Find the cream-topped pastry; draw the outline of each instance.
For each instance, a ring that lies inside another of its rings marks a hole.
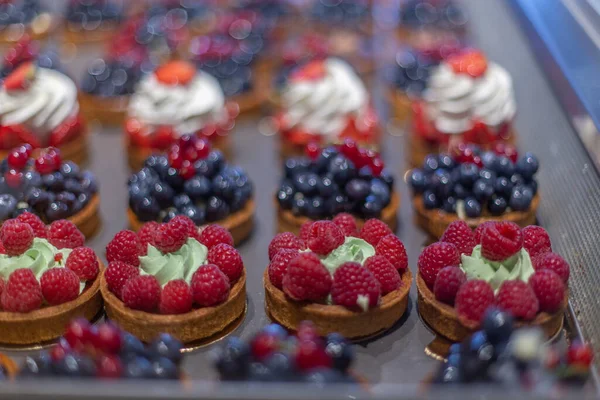
[[[282,100],[284,111],[282,118],[283,128],[287,130],[297,129],[310,134],[326,136],[330,140],[335,139],[347,127],[350,120],[359,120],[365,117],[369,112],[369,96],[364,84],[349,64],[339,58],[329,58],[324,60],[313,61],[292,74],[282,94]]]
[[[229,118],[224,94],[216,78],[205,72],[198,71],[191,64],[178,61],[174,61],[164,65],[142,79],[130,101],[128,113],[130,118],[135,118],[142,125],[151,128],[147,131],[149,135],[157,126],[172,126],[174,133],[178,136],[199,131],[207,126],[222,123]]]
[[[481,122],[491,128],[492,133],[503,124],[512,122],[516,112],[516,106],[511,77],[505,69],[494,63],[489,63],[481,53],[472,51],[452,57],[434,69],[424,94],[427,115],[441,134],[461,134],[470,130],[477,122]]]

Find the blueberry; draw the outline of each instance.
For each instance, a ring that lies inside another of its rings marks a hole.
[[[149,360],[143,357],[137,357],[127,361],[123,367],[123,377],[130,379],[148,379],[154,377],[154,371],[152,365]]]
[[[443,198],[447,197],[452,194],[453,184],[450,173],[443,169],[437,169],[431,176],[430,189],[434,191],[439,198]]]
[[[179,192],[184,189],[183,188],[184,184],[184,180],[179,174],[177,169],[173,168],[169,168],[166,173],[164,180],[167,184],[177,192]]]
[[[345,373],[351,364],[354,358],[354,351],[350,344],[339,334],[331,334],[327,336],[327,342],[325,350],[328,355],[330,356],[333,362],[333,368]]]
[[[339,191],[339,189],[333,181],[331,176],[326,175],[321,177],[317,183],[318,194],[324,198],[329,198],[335,193]]]
[[[223,167],[225,164],[225,158],[223,154],[220,150],[214,150],[209,153],[207,159],[212,166],[212,170],[216,173],[220,172]]]
[[[533,192],[531,188],[524,186],[519,185],[514,187],[512,191],[511,196],[509,200],[509,204],[510,208],[514,211],[525,211],[529,209],[533,198]]]
[[[229,213],[229,207],[225,201],[219,197],[215,196],[211,196],[207,201],[206,206],[206,222],[213,222],[224,219]]]
[[[157,201],[151,196],[148,196],[141,199],[138,203],[134,204],[133,210],[136,215],[140,221],[146,222],[150,221],[154,221],[157,219],[160,212],[160,207]]]
[[[173,202],[173,198],[175,194],[175,192],[167,183],[163,182],[156,182],[151,188],[150,193],[158,203],[161,208],[165,208],[170,206]]]
[[[285,171],[285,176],[290,179],[293,179],[298,173],[303,172],[308,172],[310,168],[310,160],[305,157],[301,157],[297,158],[290,158],[285,161],[284,169]]]
[[[429,182],[428,176],[420,169],[413,169],[410,174],[409,179],[409,183],[412,189],[416,193],[422,193],[428,188]]]
[[[479,177],[479,168],[474,164],[470,163],[460,164],[459,171],[459,181],[466,189],[470,189]]]
[[[211,182],[207,177],[201,176],[195,176],[188,180],[184,182],[184,192],[189,196],[192,201],[199,201],[206,200],[212,193],[212,186]]]
[[[432,173],[439,168],[439,163],[438,158],[436,155],[430,154],[425,157],[423,164],[422,169],[425,174],[429,174]]]
[[[68,206],[64,203],[55,201],[50,203],[48,207],[45,212],[47,218],[50,222],[58,220],[67,218],[71,214]]]
[[[121,359],[126,360],[133,359],[137,357],[147,357],[148,353],[145,347],[141,341],[133,335],[126,332],[123,336],[121,351]]]
[[[258,382],[267,382],[274,381],[274,374],[272,370],[264,364],[260,362],[253,362],[249,364],[248,379],[249,381]]]
[[[274,374],[277,381],[290,381],[295,380],[297,375],[296,370],[296,366],[293,357],[287,354],[283,353],[277,352],[268,357],[265,361],[265,367]]]
[[[539,162],[533,153],[528,152],[518,160],[515,166],[516,172],[522,176],[526,180],[531,180],[539,168]]]
[[[17,206],[17,200],[13,195],[9,194],[0,194],[0,222],[10,218],[11,214],[13,213]]]
[[[480,168],[479,175],[480,179],[486,180],[492,184],[494,183],[497,177],[495,172],[489,169],[485,168],[481,169]]]
[[[168,334],[163,333],[151,342],[148,349],[152,358],[155,359],[159,357],[165,357],[177,364],[181,362],[183,358],[182,350],[184,345],[178,340],[172,336]]]
[[[455,183],[452,192],[454,198],[463,200],[470,195],[468,191],[463,185],[459,183]]]
[[[98,190],[98,186],[96,177],[89,171],[85,171],[81,174],[81,178],[80,182],[84,191],[90,194],[96,194]]]
[[[72,192],[73,194],[78,195],[85,192],[82,185],[80,184],[78,180],[70,178],[65,181],[64,188],[65,191]]]
[[[39,188],[30,188],[25,195],[25,201],[34,209],[39,213],[43,213],[49,205],[51,201],[49,193]],[[3,214],[2,207],[3,202],[2,199],[3,196],[11,196],[9,195],[0,195],[0,221],[3,220],[2,215]]]
[[[537,194],[538,190],[538,182],[534,179],[533,179],[525,184],[532,189],[530,190],[532,190],[534,196]]]
[[[459,367],[461,359],[461,354],[459,353],[453,353],[455,354],[451,354],[448,356],[447,363],[448,365],[454,367]]]
[[[454,160],[449,154],[445,153],[442,153],[438,155],[438,164],[440,168],[443,168],[449,170],[453,169],[456,165]]]
[[[497,156],[494,152],[490,151],[485,151],[487,152],[482,153],[481,158],[484,168],[493,171],[495,171],[496,166]]]
[[[488,209],[492,215],[497,216],[502,215],[506,210],[508,206],[507,200],[503,197],[495,195],[493,195],[488,204]]]
[[[95,372],[96,370],[95,365],[92,359],[86,356],[67,354],[65,357],[55,362],[52,367],[55,374],[67,377],[91,377],[95,376]]]
[[[379,178],[385,182],[392,191],[393,187],[395,179],[393,175],[391,170],[388,168],[384,168],[381,172]]]
[[[213,177],[215,173],[214,169],[214,165],[207,159],[200,159],[194,163],[194,167],[197,175],[209,178]]]
[[[174,208],[168,208],[162,212],[163,218],[162,216],[161,222],[166,223],[167,223],[173,219],[179,214],[177,210]]]
[[[489,198],[491,198],[494,193],[494,187],[489,180],[480,179],[475,182],[473,189],[473,194],[476,199],[481,203],[485,203]]]
[[[426,209],[434,209],[439,207],[438,197],[437,196],[433,191],[429,190],[428,190],[423,193],[423,202]]]
[[[334,147],[327,147],[321,151],[321,154],[317,157],[316,164],[317,171],[321,174],[327,172],[330,162],[333,158],[339,154],[339,151]]]
[[[488,343],[488,339],[486,333],[483,331],[477,331],[471,336],[469,345],[472,352],[477,352],[477,351]]]
[[[311,198],[307,198],[306,207],[305,205],[304,214],[311,219],[320,219],[326,215],[326,210],[325,201],[321,196],[316,196]]]
[[[464,206],[466,215],[470,218],[476,218],[480,216],[482,211],[481,206],[481,204],[474,198],[469,198],[465,199],[465,201]]]
[[[59,170],[63,175],[66,179],[72,178],[70,179],[75,179],[79,178],[80,170],[80,169],[78,165],[71,161],[65,161],[67,162],[62,163]]]
[[[344,379],[343,375],[338,371],[334,369],[321,368],[317,368],[308,372],[304,377],[304,380],[307,384],[321,388],[329,384],[343,383]]]
[[[513,186],[521,186],[525,184],[526,182],[524,178],[519,174],[518,173],[514,173],[511,177],[510,175],[510,180]]]
[[[153,378],[160,379],[179,379],[179,371],[177,366],[174,362],[169,359],[164,357],[160,357],[152,362]]]
[[[64,191],[59,193],[58,193],[55,200],[63,203],[66,204],[68,208],[73,208],[74,204],[77,199],[74,193]]]
[[[242,380],[247,376],[249,363],[251,358],[250,349],[248,344],[242,340],[236,337],[229,337],[225,344],[220,350],[216,359],[216,367],[220,375],[222,380]]]
[[[35,187],[41,187],[43,182],[41,177],[40,174],[35,171],[28,171],[23,174],[23,184],[25,189]]]
[[[384,206],[380,199],[373,195],[368,195],[360,207],[360,212],[362,216],[366,219],[372,218],[376,218],[380,216]]]
[[[132,208],[136,204],[141,201],[146,197],[150,195],[150,189],[146,184],[138,182],[130,184],[128,188],[129,199],[129,203]]]
[[[188,206],[194,205],[191,199],[187,194],[184,193],[176,195],[173,199],[173,205],[179,210],[181,210]]]
[[[320,181],[319,176],[313,173],[307,172],[301,172],[296,174],[293,180],[294,185],[297,191],[307,196],[312,196],[318,193],[318,185]]]
[[[140,183],[144,183],[150,185],[154,183],[158,180],[158,176],[151,168],[144,167],[139,171],[135,174],[129,177],[128,183],[133,183],[137,182]]]
[[[335,215],[344,212],[349,211],[347,207],[349,203],[349,199],[345,195],[341,194],[337,194],[326,200],[326,208],[329,215]]]
[[[359,201],[365,199],[370,192],[370,185],[367,181],[360,179],[351,179],[345,186],[345,192],[350,200]]]
[[[496,345],[508,342],[512,333],[514,321],[512,315],[496,308],[491,308],[486,311],[483,321],[483,328],[491,344]]]
[[[287,338],[288,334],[287,330],[280,325],[276,323],[272,323],[262,328],[262,333],[278,338],[282,340]]]
[[[443,364],[443,367],[438,375],[435,380],[437,384],[444,384],[461,383],[462,379],[459,368],[457,367],[446,364]]]
[[[162,178],[164,179],[169,168],[169,162],[166,156],[160,155],[152,155],[144,161],[144,166],[153,170]]]
[[[371,194],[375,195],[382,203],[384,207],[388,205],[391,201],[391,197],[390,190],[387,184],[380,179],[374,179],[371,181],[370,190]]]
[[[281,185],[277,193],[277,198],[280,206],[284,209],[290,209],[292,208],[295,192],[295,190],[291,182],[285,180]]]
[[[32,377],[47,376],[52,373],[52,360],[47,352],[41,352],[38,356],[34,357],[29,356],[25,358],[25,360],[19,372],[19,378],[27,377]]]
[[[449,197],[448,197],[442,201],[442,209],[448,213],[450,213],[455,214],[456,212],[457,199],[451,196]]]
[[[332,175],[334,182],[340,186],[344,186],[348,181],[355,177],[357,171],[353,163],[345,157],[341,155],[336,155],[331,161],[329,167],[329,171]]]
[[[300,215],[304,215],[306,207],[307,207],[308,199],[301,193],[296,193],[293,198],[292,203],[292,207],[291,209],[294,215],[298,216]]]
[[[58,192],[64,190],[64,180],[65,182],[64,176],[59,172],[57,171],[52,173],[44,175],[42,178],[43,183],[45,187],[54,192]]]
[[[197,207],[193,205],[188,206],[181,209],[181,214],[188,217],[193,221],[195,225],[199,226],[204,224],[206,216],[205,212],[205,208],[201,207]]]
[[[495,171],[499,177],[500,176],[510,177],[515,173],[515,168],[513,163],[508,157],[504,156],[499,156],[495,164]]]
[[[506,199],[510,198],[511,192],[512,194],[513,183],[506,177],[501,176],[497,178],[494,184],[494,190],[497,195],[505,198]]]
[[[373,174],[372,170],[370,166],[365,166],[361,168],[360,168],[358,172],[358,177],[365,180],[370,180],[373,178]]]

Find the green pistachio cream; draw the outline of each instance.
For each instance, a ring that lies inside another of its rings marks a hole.
[[[468,279],[482,279],[489,283],[496,293],[504,281],[509,280],[521,280],[527,282],[530,277],[534,272],[534,270],[531,259],[527,251],[523,248],[514,255],[507,259],[499,262],[488,260],[481,255],[481,245],[477,245],[470,256],[462,254],[461,259],[461,264],[460,268],[464,271]]]

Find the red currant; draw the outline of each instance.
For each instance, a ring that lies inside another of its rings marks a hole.
[[[279,339],[274,335],[264,333],[260,333],[254,338],[251,343],[251,350],[254,357],[259,361],[265,359],[279,348]]]
[[[57,165],[54,163],[54,159],[47,154],[43,152],[35,161],[35,167],[38,172],[43,175],[53,172],[57,169]]]
[[[197,159],[205,159],[209,154],[211,150],[211,147],[209,142],[203,139],[200,139],[195,142],[194,147],[197,154]]]
[[[320,154],[321,152],[320,146],[315,142],[311,142],[309,143],[308,143],[305,149],[305,152],[306,156],[312,160],[316,160]]]
[[[381,157],[377,156],[371,160],[370,165],[372,171],[374,176],[379,176],[383,170],[385,165]]]
[[[123,369],[122,364],[118,356],[112,355],[103,355],[98,359],[97,364],[97,368],[96,373],[98,377],[103,378],[115,379],[121,377]]]
[[[70,323],[67,327],[64,336],[63,336],[71,348],[78,349],[82,349],[86,344],[91,342],[90,337],[91,339],[92,335],[91,326],[88,320],[82,318],[78,318]]]
[[[181,153],[179,146],[173,146],[168,155],[169,162],[173,168],[179,169],[182,165],[184,160],[184,158]]]
[[[60,152],[57,148],[53,147],[48,147],[46,151],[48,155],[49,155],[57,169],[59,168],[62,163],[62,158],[61,160]]]
[[[184,180],[188,180],[195,176],[196,172],[193,163],[189,160],[184,160],[181,165],[179,169],[179,174]]]
[[[110,323],[104,323],[98,327],[93,343],[95,348],[109,354],[117,354],[121,350],[122,342],[122,337],[120,329],[114,325]]]
[[[575,365],[587,367],[590,366],[593,360],[593,352],[592,348],[588,345],[580,342],[573,342],[569,348],[567,354],[567,361],[569,365]]]
[[[19,147],[23,149],[27,155],[27,157],[31,157],[33,151],[33,147],[31,144],[27,143],[24,144]]]
[[[320,367],[331,368],[332,364],[332,359],[326,352],[322,345],[321,347],[318,342],[307,340],[299,342],[296,355],[296,364],[299,370],[304,371]]]
[[[23,175],[23,173],[19,171],[14,169],[9,169],[4,175],[7,185],[12,188],[18,188],[21,186]]]
[[[507,143],[501,142],[497,142],[494,146],[494,150],[493,148],[494,153],[508,157],[514,163],[516,163],[518,159],[518,152],[515,146]]]
[[[26,165],[29,157],[28,156],[26,148],[23,145],[12,150],[9,154],[7,160],[9,167],[20,170],[24,168]]]
[[[345,139],[343,143],[340,147],[340,152],[344,155],[354,163],[359,160],[360,156],[360,152],[355,141],[351,139]]]

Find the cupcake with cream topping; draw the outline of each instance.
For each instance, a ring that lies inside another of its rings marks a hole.
[[[140,168],[145,158],[154,152],[164,152],[180,137],[186,134],[194,134],[210,141],[213,146],[226,151],[228,143],[228,134],[234,125],[234,120],[238,113],[237,105],[227,102],[218,81],[208,73],[196,69],[192,64],[181,61],[172,61],[163,65],[141,80],[130,100],[125,128],[128,142],[129,164],[133,169]]]

